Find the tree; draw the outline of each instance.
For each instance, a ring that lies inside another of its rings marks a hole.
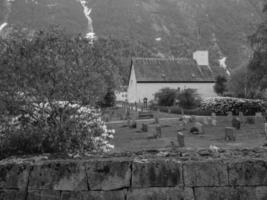
[[[15,30],[7,39],[0,39],[0,106],[1,110],[0,115],[1,125],[0,132],[0,136],[5,136],[2,141],[9,146],[15,141],[20,141],[24,138],[35,143],[33,148],[27,150],[28,153],[53,152],[82,152],[85,150],[91,150],[98,145],[102,143],[101,134],[105,138],[108,134],[98,112],[93,109],[96,102],[102,99],[109,87],[115,88],[118,78],[118,70],[105,55],[102,50],[102,45],[96,42],[92,46],[86,38],[79,35],[67,35],[64,30],[58,27],[52,27],[47,30],[37,31],[33,34],[19,34]],[[27,148],[26,144],[20,148]],[[23,151],[26,149],[18,149],[17,151]],[[0,147],[6,146],[1,143]]]
[[[101,103],[100,103],[102,107],[113,107],[115,105],[116,101],[116,96],[114,90],[112,88],[108,88],[107,92],[103,99]]]
[[[163,106],[173,106],[178,93],[178,90],[169,88],[164,88],[159,91],[159,92],[155,94],[155,98],[157,101],[158,105]]]
[[[179,94],[177,98],[179,101],[179,106],[184,109],[190,109],[198,107],[200,104],[200,98],[195,89],[192,89],[188,88],[190,89],[185,89],[179,93]]]
[[[267,90],[267,81],[266,83],[267,77],[267,8],[267,3],[266,1],[264,8],[264,17],[265,17],[264,21],[258,28],[256,32],[249,38],[251,43],[251,45],[254,51],[252,58],[248,66],[249,73],[251,78],[254,82],[254,88],[256,91],[263,92],[266,88]]]
[[[227,81],[226,77],[220,75],[218,76],[217,76],[215,81],[214,90],[217,94],[222,96],[224,93],[225,92],[227,91],[227,84],[226,86]]]
[[[103,55],[101,47],[96,41],[95,46],[89,45],[88,40],[78,35],[72,36],[64,34],[64,30],[57,27],[53,27],[48,30],[36,32],[31,39],[26,38],[8,39],[2,42],[6,46],[5,50],[1,52],[0,63],[0,89],[2,94],[8,93],[10,97],[19,93],[26,97],[30,98],[34,97],[38,101],[47,101],[51,102],[55,100],[74,101],[78,101],[92,105],[104,96],[108,87],[115,87],[118,79],[117,72],[117,68]]]

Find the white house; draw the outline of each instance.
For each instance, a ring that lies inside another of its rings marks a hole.
[[[150,58],[133,58],[131,62],[131,66],[127,93],[129,103],[142,102],[145,97],[149,101],[154,99],[154,94],[158,92],[161,89],[166,87],[176,89],[180,88],[182,90],[188,88],[196,89],[198,93],[201,97],[212,97],[217,96],[213,89],[215,81],[215,77],[219,75],[226,75],[226,70],[218,66],[209,66],[208,63],[207,58],[204,57],[209,55],[204,52],[194,53],[194,59],[180,58],[182,59],[172,59]]]
[[[122,87],[118,90],[115,91],[116,99],[116,101],[123,101],[124,102],[128,100],[127,95],[128,95],[127,91],[127,87],[124,86]]]

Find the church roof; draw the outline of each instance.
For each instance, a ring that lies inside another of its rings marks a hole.
[[[152,83],[163,82],[161,83],[192,82],[214,82],[217,75],[226,75],[226,71],[222,68],[218,66],[214,67],[210,66],[199,66],[194,59],[180,58],[182,59],[172,59],[150,58],[132,58],[132,66],[134,66],[136,77],[137,82],[142,83],[150,82]]]

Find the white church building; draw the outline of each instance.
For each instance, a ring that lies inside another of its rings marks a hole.
[[[210,66],[209,63],[208,51],[196,51],[193,55],[192,59],[183,58],[179,59],[145,58],[133,58],[131,62],[131,66],[128,85],[127,94],[128,98],[128,102],[133,103],[138,102],[136,103],[142,102],[145,97],[149,101],[154,99],[154,94],[163,88],[167,88],[178,89],[182,90],[187,88],[196,89],[200,97],[212,97],[217,96],[213,88],[215,81],[216,76],[221,75],[227,76],[225,69],[219,66]]]

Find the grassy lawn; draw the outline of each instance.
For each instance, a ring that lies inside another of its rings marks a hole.
[[[162,127],[162,138],[158,139],[153,139],[153,135],[155,131],[155,124],[151,121],[149,122],[137,122],[137,129],[130,129],[127,127],[125,127],[126,123],[116,124],[111,124],[107,126],[116,130],[116,134],[114,140],[115,148],[114,152],[124,152],[128,151],[133,152],[144,150],[162,149],[167,148],[171,148],[171,142],[177,143],[176,134],[179,127],[181,123],[176,119],[172,119],[166,120],[160,120],[160,124]],[[231,122],[225,117],[217,117],[217,125],[216,127],[209,125],[204,126],[205,134],[199,135],[192,135],[189,131],[192,126],[192,123],[187,125],[187,130],[183,132],[185,135],[185,141],[186,147],[195,149],[202,148],[208,148],[211,144],[223,148],[252,148],[261,146],[266,143],[267,143],[264,132],[264,126],[263,122],[257,122],[251,125],[247,124],[242,125],[241,130],[235,130],[236,142],[226,142],[224,139],[224,128],[231,126]],[[145,133],[141,131],[142,123],[149,124],[149,131]]]

